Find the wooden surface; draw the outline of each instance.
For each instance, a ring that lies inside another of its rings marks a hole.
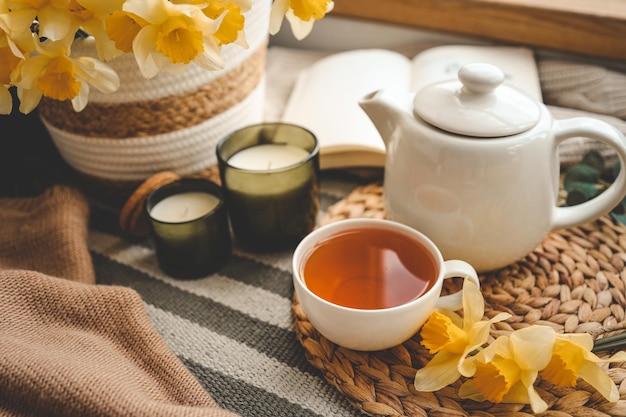
[[[336,0],[333,15],[393,23],[413,27],[436,30],[494,40],[601,58],[626,60],[626,0],[384,0]]]

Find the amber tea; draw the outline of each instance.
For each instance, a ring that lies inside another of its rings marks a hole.
[[[335,304],[358,309],[384,309],[404,304],[428,291],[436,282],[438,271],[435,260],[428,250],[419,242],[407,236],[388,230],[377,228],[362,228],[338,233],[318,243],[308,256],[302,267],[301,274],[308,288],[323,299]]]

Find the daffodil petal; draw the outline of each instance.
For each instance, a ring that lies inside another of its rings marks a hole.
[[[24,27],[28,28],[36,18],[37,14],[35,10],[29,8],[27,9],[18,9],[12,10],[5,23],[6,23],[8,27],[11,32],[18,32],[22,31]]]
[[[473,385],[473,380],[468,380],[463,383],[460,387],[458,393],[459,397],[465,399],[471,399],[474,401],[481,402],[486,401],[486,399],[480,390],[476,388],[474,384]]]
[[[512,316],[508,313],[499,313],[491,319],[487,321],[480,321],[473,323],[468,331],[469,335],[469,347],[470,351],[478,348],[487,342],[491,328],[491,324],[505,320]]]
[[[80,4],[100,16],[108,15],[110,13],[116,10],[121,10],[124,0],[109,0],[105,1],[99,0],[80,0]]]
[[[534,413],[539,413],[545,411],[548,407],[547,403],[543,400],[532,386],[532,384],[529,386],[520,381],[513,385],[507,394],[503,398],[502,402],[508,403],[529,404],[531,407]]]
[[[493,358],[497,355],[507,358],[511,356],[509,346],[510,336],[501,335],[486,348],[480,351],[475,357],[483,362],[487,363],[493,360]]]
[[[469,343],[458,363],[460,373],[464,376],[470,376],[474,374],[475,368],[473,361],[466,360],[467,355],[484,345],[488,339],[491,323],[490,321],[481,321],[474,324],[469,332]]]
[[[488,321],[479,321],[478,323],[474,323],[469,333],[469,343],[459,362],[459,371],[464,376],[472,376],[476,370],[474,360],[466,360],[467,355],[483,346],[488,340],[490,329],[492,323],[503,320],[511,316],[509,313],[500,313]]]
[[[604,369],[601,368],[598,364],[591,362],[585,362],[581,367],[579,371],[579,376],[591,385],[610,402],[616,402],[620,397],[619,391],[614,383]]]
[[[297,40],[301,40],[308,36],[313,28],[316,19],[311,19],[307,21],[302,20],[293,14],[294,13],[290,10],[286,13],[286,17],[289,22],[294,36]]]
[[[40,101],[43,95],[41,91],[36,88],[30,89],[21,89],[23,90],[18,89],[19,95],[20,104],[19,109],[21,113],[25,114],[29,113],[36,108]]]
[[[158,29],[153,26],[146,26],[139,31],[133,42],[133,51],[140,70],[143,76],[148,79],[152,78],[158,74],[159,68],[153,58],[154,47],[158,33]]]
[[[82,83],[78,95],[71,99],[71,103],[73,108],[76,112],[81,112],[86,106],[88,102],[89,88],[89,83]]]
[[[109,66],[94,58],[86,57],[76,59],[77,66],[76,71],[77,75],[78,75],[96,88],[104,93],[110,93],[116,91],[120,85],[119,75],[111,68]]]
[[[20,83],[24,88],[29,89],[34,87],[37,81],[40,74],[45,70],[46,66],[49,61],[49,57],[42,55],[38,55],[30,58],[24,62],[21,68],[20,77]]]
[[[545,326],[530,326],[511,333],[510,338],[511,347],[516,361],[522,369],[535,369],[539,370],[545,368],[551,360],[554,341],[555,339],[555,332],[551,327]]]
[[[535,412],[540,412],[539,409],[544,406],[547,408],[547,406],[535,390],[534,385],[538,375],[538,369],[533,369],[522,373],[520,379],[521,384],[525,387],[531,406]],[[545,411],[544,407],[541,411]]]
[[[469,337],[470,344],[474,349],[484,344],[488,340],[489,334],[491,327],[492,321],[491,320],[487,321],[479,321],[475,323],[468,329]]]
[[[220,53],[220,48],[213,42],[207,45],[211,47],[206,48],[207,44],[205,41],[205,50],[198,54],[195,60],[196,63],[203,68],[210,70],[223,69],[225,64]]]
[[[14,41],[9,38],[7,38],[7,44],[11,51],[15,56],[19,58],[24,59],[25,57],[22,51],[17,45]],[[29,42],[28,43],[32,45],[33,44],[32,39],[33,38],[29,36],[28,38]]]
[[[464,318],[464,328],[469,328],[470,325],[479,321],[484,317],[484,299],[480,290],[476,285],[476,284],[468,279],[465,279],[463,283],[462,294]]]
[[[152,61],[159,70],[172,74],[180,74],[189,64],[173,63],[164,55],[158,52],[153,52],[150,56]]]
[[[474,346],[469,346],[463,353],[458,362],[457,367],[460,374],[466,377],[470,377],[475,373],[476,369],[475,362],[472,358],[468,359],[467,356],[474,351],[478,347]]]
[[[276,34],[280,30],[282,25],[283,19],[289,8],[289,0],[275,0],[272,4],[270,13],[269,32],[272,35]]]
[[[0,114],[5,115],[9,115],[12,111],[12,96],[8,88],[4,86],[0,86]]]
[[[585,352],[585,358],[593,362],[600,363],[626,362],[626,352],[622,351],[618,352],[611,356],[603,359],[597,356],[590,350]]]
[[[415,388],[419,391],[427,391],[429,392],[436,391],[456,381],[460,376],[457,366],[459,355],[442,351],[436,354],[426,366],[417,371],[414,382]]]
[[[594,343],[592,336],[588,333],[568,333],[564,334],[557,334],[554,336],[558,339],[564,339],[569,341],[578,345],[587,351],[592,351]]]
[[[534,413],[540,413],[547,410],[548,406],[547,404],[532,387],[529,387],[528,393],[530,406]]]
[[[494,323],[503,321],[508,319],[513,316],[509,313],[506,313],[503,312],[499,313],[488,321],[491,323]]]
[[[169,17],[167,10],[170,5],[168,0],[128,0],[124,3],[123,10],[133,13],[153,24],[160,23]]]
[[[115,42],[110,39],[107,33],[102,25],[88,25],[85,29],[94,37],[98,55],[104,61],[108,61],[123,54],[123,51],[119,50],[115,45]]]
[[[38,11],[38,19],[41,23],[40,28],[40,35],[54,41],[65,39],[73,28],[72,22],[69,14],[49,7],[47,7]]]
[[[451,320],[453,324],[460,328],[463,328],[463,319],[460,315],[453,311],[449,309],[445,308],[438,308],[434,311],[436,311],[446,316]]]

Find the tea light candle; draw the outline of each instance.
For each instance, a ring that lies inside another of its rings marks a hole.
[[[236,240],[244,248],[259,251],[283,249],[294,246],[315,227],[319,208],[319,147],[316,137],[308,130],[299,126],[281,123],[267,123],[245,127],[222,139],[217,146],[217,154],[221,178],[231,223]]]
[[[221,189],[218,185],[208,180],[199,178],[183,178],[175,182],[166,185],[151,192],[146,199],[144,209],[150,221],[151,235],[154,241],[156,257],[162,270],[172,277],[181,278],[195,278],[207,275],[217,270],[227,262],[231,253],[231,239],[227,213]]]
[[[228,160],[229,165],[238,168],[250,170],[269,170],[280,169],[300,162],[307,158],[311,153],[306,150],[295,146],[284,144],[264,144],[253,146],[239,151],[232,156]]]
[[[154,205],[150,211],[150,216],[154,219],[162,222],[179,223],[197,219],[207,214],[218,205],[219,199],[214,195],[203,192],[187,192],[185,193],[175,194],[165,198]]]

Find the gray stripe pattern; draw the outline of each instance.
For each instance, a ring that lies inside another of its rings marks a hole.
[[[296,339],[291,309],[293,292],[291,273],[291,251],[262,254],[244,252],[235,247],[230,261],[218,272],[200,279],[187,281],[170,278],[160,270],[149,241],[130,242],[115,232],[94,225],[90,230],[89,244],[99,284],[124,286],[136,290],[142,297],[149,318],[166,343],[213,397],[220,406],[246,416],[357,416],[362,415],[306,361],[303,348]],[[321,183],[321,214],[356,187],[371,181],[324,172]]]

